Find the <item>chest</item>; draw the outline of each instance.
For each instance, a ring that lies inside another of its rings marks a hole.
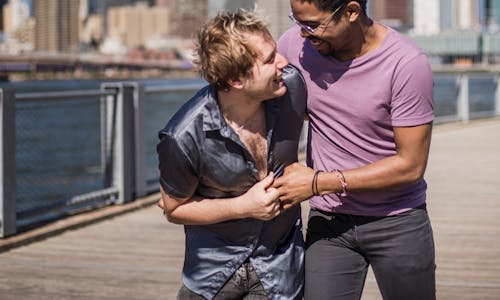
[[[390,121],[393,101],[394,97],[394,90],[391,81],[391,72],[380,72],[376,74],[372,72],[362,72],[350,71],[336,78],[328,84],[322,86],[312,83],[308,91],[308,108],[311,113],[312,118],[325,119],[331,119],[348,118],[363,127],[376,122],[385,122]]]
[[[254,130],[241,130],[237,132],[239,138],[254,161],[259,174],[259,178],[262,179],[266,176],[267,172],[268,145],[266,137],[266,128],[264,124],[262,124],[254,128]]]

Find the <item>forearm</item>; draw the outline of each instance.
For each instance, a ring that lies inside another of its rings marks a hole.
[[[413,162],[406,160],[398,155],[394,155],[368,165],[355,169],[345,170],[341,170],[342,175],[343,174],[348,191],[361,191],[378,190],[412,183],[421,179],[425,171],[426,162]],[[322,172],[318,174],[317,182],[317,186],[319,194],[339,193],[343,192],[341,181],[337,172],[332,171],[328,172]]]
[[[170,222],[178,224],[191,225],[204,225],[217,223],[233,219],[238,219],[247,217],[238,203],[240,197],[219,199],[206,199],[199,197],[195,197],[170,210],[166,210],[166,216]]]
[[[277,201],[279,195],[277,190],[270,187],[274,179],[274,175],[271,171],[264,179],[257,183],[245,193],[237,197],[216,199],[209,199],[196,196],[188,199],[183,199],[173,198],[161,188],[162,197],[160,206],[164,211],[166,216],[170,222],[179,224],[190,225],[201,225],[212,224],[234,219],[253,218],[267,221],[279,215],[281,207],[279,201]]]
[[[406,184],[410,184],[419,180],[423,177],[426,168],[430,146],[432,127],[431,123],[413,127],[395,127],[396,154],[356,169],[346,170],[341,170],[348,190],[355,191],[378,190]],[[343,192],[343,190],[338,176],[339,174],[335,172],[326,172],[318,174],[317,183],[318,191],[322,194]]]

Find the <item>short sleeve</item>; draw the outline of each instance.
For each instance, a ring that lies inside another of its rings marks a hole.
[[[391,106],[392,126],[416,126],[432,122],[434,117],[433,102],[433,79],[431,69],[425,54],[421,53],[402,66],[395,74],[393,81],[393,96]]]
[[[164,191],[170,195],[177,198],[188,198],[193,195],[198,185],[199,179],[192,164],[193,160],[189,158],[183,150],[181,146],[175,138],[169,134],[162,133],[161,136],[161,140],[157,147],[157,151],[159,159],[160,180],[160,184]]]

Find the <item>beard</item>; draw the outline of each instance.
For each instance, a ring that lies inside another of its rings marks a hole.
[[[334,51],[332,44],[328,41],[315,36],[308,36],[307,38],[309,41],[312,47],[316,49],[320,54],[326,56],[333,55]]]

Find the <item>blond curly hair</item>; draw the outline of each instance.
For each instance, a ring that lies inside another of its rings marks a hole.
[[[195,62],[198,66],[201,76],[211,84],[215,85],[219,90],[229,90],[228,80],[238,80],[240,76],[250,76],[250,70],[253,66],[258,56],[255,45],[251,45],[247,38],[247,34],[252,33],[259,33],[263,34],[265,38],[272,38],[266,26],[266,22],[257,16],[256,12],[251,12],[243,10],[235,12],[221,12],[215,17],[211,19],[199,30],[196,45]]]

